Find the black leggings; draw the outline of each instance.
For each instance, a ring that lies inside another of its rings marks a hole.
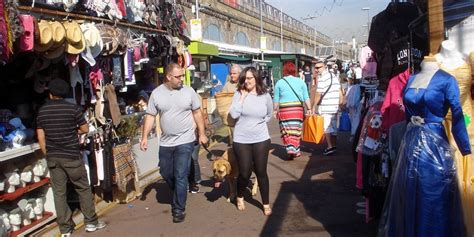
[[[241,198],[244,192],[248,185],[252,171],[252,167],[256,174],[260,192],[261,193],[262,203],[265,205],[269,204],[269,181],[267,173],[267,169],[268,155],[270,143],[270,139],[262,142],[251,144],[243,144],[235,142],[233,144],[233,150],[239,166],[239,173],[237,189],[237,196]]]

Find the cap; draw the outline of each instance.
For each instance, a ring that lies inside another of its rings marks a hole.
[[[48,88],[50,93],[55,96],[65,97],[68,94],[69,90],[69,86],[67,82],[61,79],[55,79],[50,82],[49,81]]]

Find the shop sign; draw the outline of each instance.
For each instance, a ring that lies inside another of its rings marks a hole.
[[[190,20],[191,24],[191,40],[196,41],[202,41],[202,28],[201,19],[192,19]]]
[[[261,37],[260,38],[260,48],[262,51],[267,50],[267,45],[266,40],[267,38],[263,36]]]

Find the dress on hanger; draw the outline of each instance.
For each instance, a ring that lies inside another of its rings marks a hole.
[[[404,101],[407,118],[409,122],[400,150],[389,187],[383,215],[379,227],[379,236],[465,236],[463,216],[457,181],[454,155],[442,123],[450,107],[453,112],[452,129],[455,140],[462,154],[466,155],[471,153],[471,148],[465,125],[459,97],[459,89],[455,79],[449,74],[439,69],[434,75],[426,88],[409,88],[416,76],[411,76],[404,91]]]
[[[463,157],[457,149],[455,152],[455,156],[457,168],[458,179],[459,181],[465,221],[469,237],[474,233],[474,187],[472,178],[473,176],[473,170],[474,161],[471,155]],[[474,128],[472,118],[473,113],[472,109],[471,90],[472,81],[471,72],[471,66],[465,61],[460,67],[453,69],[449,69],[440,64],[440,68],[452,75],[457,81],[460,93],[460,101],[472,150],[474,143]],[[454,138],[451,133],[451,126],[452,117],[451,112],[448,112],[444,124],[446,128],[446,132],[450,143],[453,147],[457,147]]]

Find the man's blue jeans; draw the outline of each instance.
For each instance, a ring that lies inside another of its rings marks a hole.
[[[184,213],[186,204],[188,188],[188,176],[191,163],[191,155],[194,149],[194,142],[189,143],[171,147],[166,147],[160,146],[159,153],[159,166],[161,175],[171,189],[173,194],[172,203],[171,202],[173,217]]]

